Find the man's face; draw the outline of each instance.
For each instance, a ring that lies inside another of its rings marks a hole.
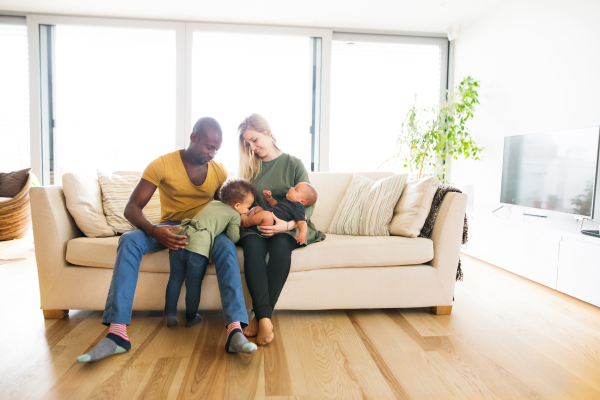
[[[222,138],[220,134],[213,130],[211,130],[202,136],[198,136],[193,132],[190,137],[191,142],[189,147],[192,157],[200,164],[204,165],[213,160],[222,143]]]

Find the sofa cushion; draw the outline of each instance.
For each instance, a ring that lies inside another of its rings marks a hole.
[[[108,224],[102,206],[102,197],[100,187],[96,176],[90,176],[83,174],[70,172],[63,175],[62,180],[64,194],[67,208],[81,231],[88,237],[104,237],[115,236],[114,232]]]
[[[104,212],[108,224],[116,233],[124,233],[135,228],[124,216],[124,210],[131,194],[140,180],[139,176],[133,175],[106,174],[98,171],[98,181],[100,185],[102,196],[102,203]],[[156,190],[150,200],[142,210],[149,221],[155,224],[159,223],[161,218],[161,211],[159,195],[159,191]]]
[[[352,173],[329,173],[309,172],[309,178],[313,186],[317,189],[319,196],[311,220],[317,229],[323,232],[327,232],[336,212],[336,211],[344,196],[346,189],[354,174]],[[386,178],[394,174],[390,172],[360,172],[359,174],[370,179],[375,180]]]
[[[0,175],[0,197],[4,197],[11,198],[15,197],[23,188],[28,178],[31,168],[27,168],[22,170],[5,173]]]
[[[407,178],[408,174],[396,175],[376,181],[355,173],[347,188],[343,199],[338,207],[334,218],[329,227],[328,233],[345,235],[368,236],[389,236],[388,226],[392,218],[394,209],[399,198]]]
[[[395,236],[383,237],[371,237],[336,235],[327,235],[327,240],[293,251],[292,256],[291,272],[336,268],[412,265],[425,263],[433,259],[433,243],[430,239],[420,238],[408,238]],[[103,238],[92,238],[82,237],[73,239],[68,242],[66,259],[69,263],[80,266],[107,268],[112,269],[114,266],[119,236]],[[148,272],[169,272],[169,263],[168,250],[144,255],[139,271]],[[243,271],[243,250],[238,245],[237,250],[241,273]],[[206,274],[215,275],[214,264],[210,264]]]
[[[410,182],[406,185],[394,210],[394,215],[390,223],[389,232],[393,235],[397,235],[411,237],[417,237],[423,227],[430,210],[435,193],[436,193],[439,182],[437,178],[433,176]]]

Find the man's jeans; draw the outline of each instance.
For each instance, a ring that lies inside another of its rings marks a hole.
[[[120,237],[113,274],[102,321],[103,324],[118,323],[130,325],[131,319],[133,300],[137,283],[140,265],[143,255],[167,248],[155,239],[147,235],[142,230],[136,229],[125,233]],[[236,249],[232,241],[224,234],[220,234],[214,239],[212,258],[216,265],[216,272],[221,294],[223,309],[235,309],[231,314],[225,316],[227,325],[233,321],[240,321],[243,326],[248,323]],[[158,225],[180,225],[176,222],[166,222]],[[157,296],[163,296],[160,292]]]

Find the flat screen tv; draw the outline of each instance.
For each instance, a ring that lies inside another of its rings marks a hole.
[[[531,134],[505,137],[504,142],[503,165],[501,195],[501,203],[592,217],[599,161],[600,127],[581,129],[548,133]]]

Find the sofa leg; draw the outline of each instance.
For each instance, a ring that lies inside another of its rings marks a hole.
[[[436,315],[450,315],[452,310],[452,306],[433,306],[429,308],[431,312],[432,313]]]
[[[68,315],[69,311],[70,310],[41,310],[43,311],[44,319],[60,319]]]

